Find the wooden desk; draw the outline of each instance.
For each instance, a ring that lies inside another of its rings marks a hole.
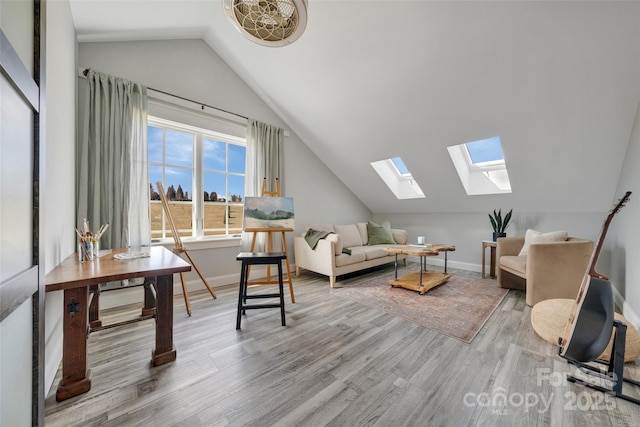
[[[75,252],[45,276],[46,292],[64,290],[63,321],[63,345],[62,378],[56,394],[56,400],[61,401],[88,391],[91,387],[90,370],[87,369],[87,341],[89,333],[88,320],[92,294],[89,289],[101,283],[142,277],[155,289],[156,313],[156,329],[155,348],[152,352],[152,365],[157,366],[176,360],[176,351],[173,345],[173,274],[192,270],[190,265],[164,247],[153,247],[141,249],[119,249],[90,261],[80,263]],[[124,252],[139,252],[148,250],[150,257],[122,260],[115,259],[113,255]]]
[[[496,275],[495,269],[496,263],[496,254],[497,242],[484,240],[482,242],[482,278],[485,279],[485,256],[486,248],[489,247],[490,249],[490,277],[495,279]]]

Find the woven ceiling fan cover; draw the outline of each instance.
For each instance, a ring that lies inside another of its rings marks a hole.
[[[257,39],[267,42],[280,42],[288,39],[296,34],[296,39],[299,35],[298,30],[302,30],[305,28],[298,28],[301,23],[299,6],[306,7],[300,0],[232,0],[232,13],[239,26],[246,32]],[[301,12],[306,14],[306,9]]]

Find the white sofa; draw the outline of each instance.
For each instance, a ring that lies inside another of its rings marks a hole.
[[[368,245],[369,239],[367,228],[368,222],[343,225],[321,224],[308,224],[305,228],[305,233],[299,236],[294,237],[294,249],[296,269],[296,275],[300,274],[300,269],[306,269],[321,274],[329,276],[330,286],[334,287],[337,276],[381,265],[395,261],[395,255],[388,253],[383,249],[395,245],[391,243]],[[314,250],[307,242],[304,237],[309,229],[332,232],[324,238],[319,240]],[[408,231],[397,229],[390,229],[396,245],[406,245],[408,241]],[[398,254],[398,260],[403,260],[406,266],[406,256]],[[343,249],[349,249],[351,254],[343,253]]]

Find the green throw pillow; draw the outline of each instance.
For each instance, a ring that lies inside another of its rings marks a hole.
[[[368,220],[367,226],[368,238],[368,245],[389,244],[396,244],[396,243],[392,235],[389,221],[386,221],[379,225]]]

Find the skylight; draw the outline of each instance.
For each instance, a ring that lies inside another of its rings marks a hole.
[[[504,162],[504,157],[499,136],[491,138],[467,143],[465,145],[470,158],[471,163],[477,166],[480,166],[487,163]]]
[[[468,195],[498,194],[511,193],[511,185],[508,176],[500,136],[448,147],[448,151],[464,187]]]
[[[424,198],[425,196],[420,187],[414,179],[410,171],[400,157],[396,157],[388,159],[372,162],[371,165],[398,199],[403,199]]]
[[[395,157],[391,159],[391,160],[401,176],[411,176],[411,174],[406,166],[400,157]]]

